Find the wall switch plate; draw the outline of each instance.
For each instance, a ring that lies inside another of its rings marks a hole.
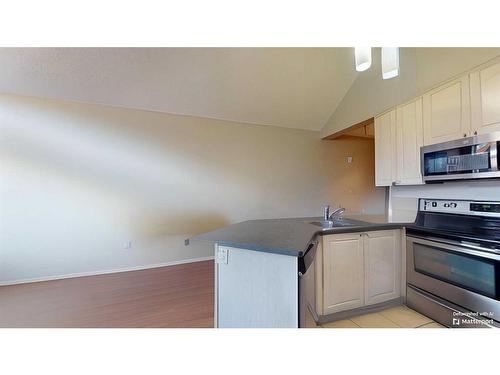
[[[347,163],[349,163],[349,164],[353,162],[353,157],[351,156],[347,156],[346,159]]]
[[[124,241],[123,247],[124,249],[128,249],[132,248],[132,241],[126,241],[125,243]]]
[[[228,264],[228,255],[229,249],[224,247],[218,247],[217,256],[217,263],[222,264]]]

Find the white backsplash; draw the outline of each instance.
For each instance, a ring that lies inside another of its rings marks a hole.
[[[389,202],[389,213],[391,221],[402,222],[414,221],[417,212],[418,198],[464,199],[500,201],[500,180],[481,181],[476,180],[474,181],[460,182],[452,181],[440,184],[431,184],[411,186],[394,186],[390,188]]]

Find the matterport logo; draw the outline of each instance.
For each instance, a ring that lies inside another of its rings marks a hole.
[[[463,325],[472,326],[476,325],[479,326],[487,326],[493,324],[493,319],[491,319],[493,312],[482,312],[484,313],[470,312],[463,313],[461,312],[453,312],[452,326],[459,327]]]

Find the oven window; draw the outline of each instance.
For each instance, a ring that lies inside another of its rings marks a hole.
[[[490,143],[461,147],[442,151],[431,152],[424,154],[424,172],[425,176],[439,175],[458,174],[477,172],[486,172],[491,171],[491,159],[490,157],[491,147]]]
[[[414,256],[414,266],[416,271],[463,288],[497,299],[496,291],[495,262],[491,260],[470,256],[455,253],[436,248],[415,243],[413,244]]]

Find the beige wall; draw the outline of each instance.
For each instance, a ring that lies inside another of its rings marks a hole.
[[[323,204],[343,205],[353,212],[381,213],[384,209],[384,189],[373,188],[373,142],[368,140],[320,141],[318,132],[252,125],[126,109],[7,95],[0,96],[0,283],[81,273],[88,273],[165,263],[213,255],[211,244],[194,244],[185,248],[183,241],[186,237],[247,219],[320,215]],[[353,156],[353,164],[346,164],[345,156]],[[123,249],[126,241],[132,241],[131,249]]]
[[[323,128],[321,133],[324,137],[374,116],[423,93],[437,84],[469,70],[478,65],[500,55],[500,48],[400,48],[400,77],[388,80],[382,80],[380,57],[380,48],[372,48],[372,67],[367,71],[359,73],[356,79],[347,93]]]

